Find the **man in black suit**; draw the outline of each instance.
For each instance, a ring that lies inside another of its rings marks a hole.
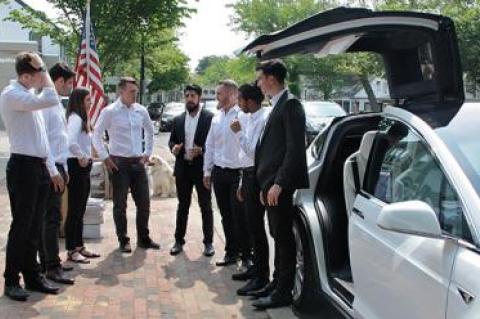
[[[293,234],[293,194],[295,190],[309,187],[305,149],[305,112],[299,100],[293,96],[285,89],[286,67],[281,60],[271,60],[262,63],[257,68],[257,83],[265,94],[270,96],[273,108],[258,142],[255,155],[255,164],[256,174],[260,187],[260,197],[267,209],[270,229],[275,241],[275,268],[274,279],[271,284],[264,288],[263,294],[258,295],[264,297],[254,302],[253,306],[262,309],[286,306],[291,303],[294,283],[296,254],[295,242]]]
[[[213,114],[210,112],[200,107],[200,101],[202,90],[198,85],[187,85],[184,91],[186,111],[176,117],[173,122],[172,130],[169,142],[169,146],[172,152],[176,157],[174,172],[176,183],[178,202],[175,237],[175,243],[170,252],[171,255],[178,255],[183,249],[184,241],[187,225],[189,210],[193,188],[195,186],[202,215],[203,231],[205,248],[203,254],[208,257],[214,256],[215,251],[213,245],[213,216],[211,200],[211,191],[204,186],[203,179],[204,146],[210,127]]]

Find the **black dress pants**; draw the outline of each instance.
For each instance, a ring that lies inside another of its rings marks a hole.
[[[144,164],[140,162],[140,158],[128,158],[112,156],[112,158],[119,170],[112,173],[113,199],[113,215],[116,228],[116,232],[119,243],[124,244],[130,240],[127,234],[127,218],[126,214],[128,190],[130,189],[132,197],[136,206],[136,223],[137,237],[139,241],[149,241],[149,231],[148,226],[150,211],[150,200],[148,180]]]
[[[39,274],[40,268],[37,262],[37,254],[39,242],[42,217],[45,209],[48,187],[50,179],[44,160],[40,158],[17,154],[12,154],[8,162],[6,170],[7,185],[11,208],[12,220],[9,231],[6,252],[6,264],[4,276],[6,285],[15,285],[19,283],[19,274],[22,273],[25,281],[34,280]]]
[[[59,257],[59,233],[61,218],[61,204],[63,192],[59,192],[55,190],[54,186],[50,181],[45,210],[43,218],[39,249],[39,254],[41,265],[44,270],[55,268],[61,265],[61,260]],[[66,173],[63,165],[59,164],[56,164],[57,169],[65,182],[66,180]]]
[[[211,199],[211,191],[206,188],[203,183],[203,171],[187,163],[185,163],[181,174],[176,175],[176,183],[178,203],[176,222],[175,241],[183,245],[185,242],[184,238],[186,233],[189,211],[193,189],[195,187],[202,216],[203,242],[205,244],[209,244],[213,243],[213,215]]]
[[[245,230],[246,224],[244,206],[237,200],[236,193],[238,188],[240,176],[240,170],[236,169],[222,168],[214,166],[212,173],[212,179],[215,195],[222,219],[222,224],[224,232],[226,244],[225,249],[226,255],[231,256],[242,255],[242,258],[251,255],[251,247],[249,238]]]
[[[253,250],[253,258],[256,271],[257,277],[263,280],[268,280],[270,275],[269,264],[269,251],[268,242],[265,229],[265,208],[261,203],[259,197],[260,189],[253,169],[243,169],[242,186],[242,191],[244,195],[245,206],[247,225],[247,231],[251,238]]]
[[[276,293],[282,295],[286,295],[291,296],[294,284],[296,261],[296,249],[293,231],[293,191],[289,190],[283,190],[279,197],[279,202],[277,206],[267,206],[267,210],[269,222],[270,230],[275,242],[275,267],[274,280],[277,280]]]
[[[65,237],[66,249],[70,251],[78,247],[84,247],[83,236],[83,220],[89,195],[90,191],[90,173],[92,166],[91,162],[87,167],[81,167],[77,158],[68,158],[68,168],[70,179],[68,187],[68,210],[65,225]]]

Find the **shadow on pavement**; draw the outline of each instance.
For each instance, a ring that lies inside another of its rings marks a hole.
[[[91,269],[79,269],[78,274],[88,278],[97,278],[94,284],[111,287],[119,284],[118,275],[130,273],[144,266],[144,262],[146,257],[146,252],[144,249],[136,248],[132,254],[124,254],[117,250],[110,252],[103,260],[99,262],[95,268]]]

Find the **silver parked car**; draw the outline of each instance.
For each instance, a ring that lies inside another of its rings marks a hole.
[[[297,53],[317,53],[321,55],[364,51],[380,54],[384,61],[391,97],[396,102],[381,113],[360,114],[337,118],[322,130],[307,150],[309,167],[310,189],[297,191],[294,199],[296,219],[294,229],[297,247],[297,273],[293,299],[298,307],[317,303],[321,300],[328,300],[348,318],[383,319],[453,319],[478,318],[480,311],[480,176],[480,103],[465,103],[461,68],[454,25],[451,19],[438,15],[408,12],[375,12],[365,9],[340,8],[315,15],[280,32],[262,36],[250,43],[245,49],[263,59],[275,58]]]
[[[329,125],[333,118],[338,117],[344,116],[347,114],[343,108],[338,104],[334,102],[326,101],[302,101],[306,116],[306,135],[307,145],[311,145],[310,144],[318,133],[325,127]]]

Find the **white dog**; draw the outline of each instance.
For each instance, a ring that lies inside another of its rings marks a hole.
[[[175,179],[173,175],[173,168],[162,158],[155,155],[150,158],[151,163],[148,170],[150,188],[150,192],[151,196],[160,196],[163,198],[170,197],[174,197],[176,194]]]

